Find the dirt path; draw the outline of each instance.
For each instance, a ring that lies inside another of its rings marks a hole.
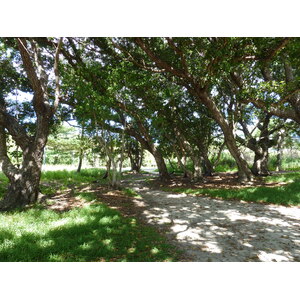
[[[166,234],[169,240],[185,253],[190,261],[228,261],[232,262],[237,261],[300,261],[300,208],[249,203],[234,201],[212,199],[207,197],[191,196],[160,191],[147,188],[144,183],[146,176],[140,177],[130,180],[124,180],[123,184],[132,188],[140,195],[142,199],[134,199],[134,204],[140,208],[141,217],[149,224],[153,225]]]

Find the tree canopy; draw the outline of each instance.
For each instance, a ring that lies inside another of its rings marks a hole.
[[[106,159],[113,186],[117,186],[124,159],[128,155],[134,168],[139,172],[143,149],[148,150],[154,157],[162,180],[170,177],[164,160],[176,157],[179,166],[191,181],[203,181],[205,176],[212,175],[220,153],[227,149],[236,162],[239,182],[251,181],[253,176],[268,175],[268,152],[271,147],[279,147],[283,133],[299,135],[300,113],[300,60],[299,56],[300,38],[194,38],[190,37],[122,38],[71,38],[1,38],[0,43],[0,158],[3,171],[11,183],[7,195],[0,204],[0,209],[4,210],[34,202],[38,200],[40,175],[44,151],[50,133],[64,121],[75,121],[82,133],[77,140],[66,141],[59,147],[66,148],[71,147],[81,158],[87,149],[97,149]],[[19,167],[9,157],[7,147],[10,138],[23,153]],[[16,100],[11,96],[19,91],[32,94],[31,101]],[[253,152],[254,159],[251,163],[244,157],[241,146]],[[186,157],[192,161],[192,170],[186,168]],[[58,148],[54,140],[49,139],[50,146]],[[19,196],[12,202],[12,194]]]

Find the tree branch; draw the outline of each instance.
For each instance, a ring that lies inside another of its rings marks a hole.
[[[0,162],[2,166],[2,169],[5,175],[11,180],[15,179],[15,177],[18,173],[18,169],[13,165],[9,158],[7,154],[7,146],[6,139],[5,126],[5,122],[3,114],[0,114]]]
[[[162,60],[157,56],[154,53],[145,43],[142,39],[143,38],[135,38],[135,42],[147,55],[152,61],[154,61],[157,66],[164,71],[170,72],[170,73],[183,79],[186,79],[187,75],[186,73],[181,70],[177,69],[170,65],[166,62]]]
[[[29,145],[32,141],[32,140],[25,130],[19,123],[16,118],[10,115],[5,111],[4,111],[3,107],[0,107],[0,114],[2,114],[3,121],[3,125],[8,131],[11,136],[18,146],[24,151]]]
[[[56,84],[55,89],[55,100],[52,109],[52,110],[53,115],[56,111],[58,107],[60,99],[60,79],[58,66],[59,64],[59,57],[62,44],[62,38],[60,38],[58,42],[58,44],[56,48],[54,65],[55,83]]]

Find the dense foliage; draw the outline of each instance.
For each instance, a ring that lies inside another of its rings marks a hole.
[[[38,199],[42,162],[56,164],[61,162],[69,164],[78,161],[78,172],[80,172],[83,160],[88,159],[94,166],[96,158],[106,161],[107,173],[111,186],[118,187],[122,168],[126,159],[136,173],[140,171],[145,150],[152,154],[156,162],[161,179],[167,179],[170,175],[165,161],[175,164],[192,181],[203,181],[204,176],[213,175],[222,157],[227,154],[233,162],[231,168],[237,170],[239,182],[249,182],[255,176],[270,175],[269,152],[276,153],[276,161],[271,168],[282,169],[284,148],[299,146],[300,105],[299,60],[300,38],[213,38],[5,38],[0,40],[0,140],[1,144],[0,159],[2,168],[10,183],[8,194],[0,206],[4,210],[34,202]],[[25,100],[13,96],[21,92],[30,94],[33,99]],[[68,131],[62,125],[64,121],[78,128]],[[19,195],[13,204],[9,202],[11,194]],[[47,156],[43,156],[46,146]]]

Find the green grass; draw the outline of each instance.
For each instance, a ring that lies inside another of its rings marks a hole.
[[[1,172],[0,173],[0,199],[2,198],[6,191],[7,186],[8,182],[8,178]]]
[[[296,171],[300,171],[300,160],[297,158],[289,156],[285,156],[282,160],[282,170]],[[276,155],[270,155],[269,162],[269,164],[268,165],[270,170],[273,171],[276,169]]]
[[[41,192],[46,195],[50,195],[54,194],[58,190],[65,190],[73,186],[80,187],[81,185],[90,184],[95,181],[99,183],[104,183],[107,181],[102,179],[103,175],[105,171],[100,169],[83,169],[80,173],[73,171],[59,170],[61,171],[47,171],[42,173],[41,182]]]
[[[71,185],[78,190],[73,194],[88,202],[93,201],[93,203],[83,208],[78,208],[65,212],[57,212],[38,205],[31,208],[4,213],[0,213],[0,262],[7,262],[33,261],[42,262],[64,262],[117,261],[176,261],[179,257],[173,246],[166,243],[165,239],[152,228],[140,225],[134,218],[125,218],[118,212],[101,203],[101,199],[96,199],[94,194],[90,192],[80,192],[80,185],[89,184],[96,180],[102,182],[102,170],[90,169],[78,173],[74,171],[50,171],[42,173],[42,191],[50,193],[63,189]],[[0,193],[4,193],[8,180],[0,173]],[[133,190],[127,189],[126,193],[131,196],[137,196]]]
[[[42,172],[42,175],[41,180],[44,181],[48,181],[53,180],[62,182],[67,184],[68,183],[90,183],[93,181],[97,180],[101,180],[102,177],[105,171],[102,169],[82,169],[80,173],[73,171],[62,170],[56,171],[50,171]]]
[[[270,203],[284,205],[300,205],[300,172],[295,172],[293,173],[279,174],[267,177],[266,182],[286,182],[287,184],[281,186],[271,187],[249,187],[238,189],[222,189],[218,188],[214,189],[200,188],[202,189],[178,188],[168,188],[164,190],[189,194],[202,195],[206,195],[210,196],[229,200],[230,199],[235,199],[253,202],[266,203]]]
[[[141,197],[137,192],[130,188],[126,188],[124,189],[123,190],[123,191],[125,195],[130,197],[141,198]]]
[[[218,172],[233,172],[237,171],[237,167],[235,162],[233,158],[228,154],[225,153],[221,155],[221,159],[218,164],[213,171]],[[168,161],[166,164],[166,166],[169,173],[173,172],[178,175],[184,174],[183,173],[183,171],[179,168],[177,163],[175,159],[172,162],[173,168]],[[188,161],[187,165],[186,166],[189,171],[193,171],[193,165],[192,161]],[[158,172],[158,168],[154,171]]]
[[[291,182],[289,183],[296,181],[300,178],[300,172],[291,172],[287,173],[283,173],[275,174],[271,176],[266,177],[265,180],[267,182]]]
[[[68,262],[108,261],[171,261],[176,260],[177,255],[172,247],[152,228],[139,225],[134,218],[124,218],[116,211],[100,203],[82,208],[60,213],[39,207],[31,208],[26,210],[0,214],[0,261],[32,261]],[[85,193],[80,196],[89,200],[93,198],[92,194]]]
[[[40,189],[42,193],[46,195],[50,195],[54,194],[59,190],[64,190],[69,188],[73,186],[80,187],[81,185],[90,184],[95,181],[99,183],[104,183],[108,181],[103,179],[102,178],[105,171],[101,169],[83,169],[80,173],[73,171],[59,170],[61,171],[50,171],[42,172]],[[0,171],[0,199],[4,195],[8,182],[7,177]]]

